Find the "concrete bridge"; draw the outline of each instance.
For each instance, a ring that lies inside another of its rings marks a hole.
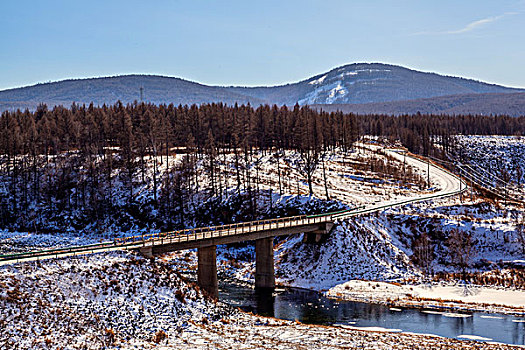
[[[198,283],[200,287],[213,297],[218,297],[218,287],[216,257],[216,245],[235,243],[247,241],[255,241],[256,262],[255,287],[271,289],[275,287],[274,267],[274,255],[273,242],[275,237],[285,235],[304,233],[304,243],[319,243],[324,235],[329,233],[334,226],[335,216],[341,213],[334,213],[315,216],[298,216],[248,222],[244,223],[218,226],[192,230],[185,230],[172,233],[168,233],[152,239],[143,240],[143,246],[135,248],[148,257],[175,251],[197,248],[198,256]],[[117,244],[128,243],[126,238],[123,242]]]
[[[259,288],[275,288],[273,239],[278,236],[304,233],[304,243],[318,243],[333,228],[336,218],[351,211],[345,211],[308,216],[304,215],[217,226],[206,227],[120,238],[107,242],[89,245],[61,248],[5,255],[0,256],[0,265],[19,262],[79,255],[106,251],[125,250],[136,250],[147,256],[151,257],[169,252],[196,248],[198,252],[198,285],[212,297],[218,297],[218,287],[216,257],[216,245],[235,243],[246,241],[255,241],[256,263],[255,286]]]

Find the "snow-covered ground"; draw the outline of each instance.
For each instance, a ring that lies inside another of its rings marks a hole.
[[[234,317],[238,312],[223,306],[219,307],[203,298],[195,288],[181,279],[176,271],[163,264],[128,253],[107,253],[103,254],[0,267],[0,325],[0,348],[10,349],[54,348],[60,347],[93,349],[111,345],[130,346],[150,343],[154,337],[164,333],[171,338],[193,326],[191,322],[204,319],[219,320],[224,317]]]
[[[351,280],[329,290],[327,295],[334,298],[367,302],[380,303],[418,307],[432,307],[467,310],[479,310],[495,312],[507,312],[525,315],[525,293],[520,290],[510,290],[506,288],[500,288],[462,284],[428,284],[406,285],[373,281]]]
[[[336,327],[314,326],[293,322],[255,316],[240,312],[225,305],[205,299],[193,286],[180,277],[177,272],[161,259],[151,260],[127,253],[106,253],[63,260],[50,260],[39,263],[29,263],[18,266],[5,266],[0,268],[0,349],[254,349],[421,349],[436,348],[459,349],[508,349],[513,348],[505,345],[461,341],[433,336],[407,334],[378,329],[359,330],[344,326]]]

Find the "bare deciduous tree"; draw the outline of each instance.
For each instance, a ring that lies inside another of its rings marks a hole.
[[[525,218],[520,219],[522,220],[516,223],[516,232],[518,244],[520,245],[523,254],[525,254]]]
[[[431,265],[434,258],[434,249],[431,241],[429,237],[426,233],[423,233],[413,241],[412,248],[413,251],[412,260],[415,264],[422,268],[423,272],[427,275],[429,275],[431,271]]]
[[[472,233],[458,228],[453,228],[449,233],[447,240],[447,244],[449,252],[449,256],[451,261],[451,264],[456,267],[461,269],[464,277],[467,270],[470,266],[473,258],[476,253],[476,247],[475,249],[476,241],[474,238]]]

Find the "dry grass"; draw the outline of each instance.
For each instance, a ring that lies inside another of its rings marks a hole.
[[[492,286],[517,289],[525,290],[525,270],[521,269],[507,269],[503,270],[495,270],[483,272],[467,272],[465,275],[459,272],[451,273],[440,272],[434,275],[434,281],[449,281],[464,280],[475,285]]]

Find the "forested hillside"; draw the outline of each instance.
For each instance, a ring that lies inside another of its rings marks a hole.
[[[257,181],[259,164],[251,158],[256,153],[273,153],[278,160],[284,149],[300,152],[308,178],[319,163],[321,153],[336,147],[348,149],[359,136],[355,117],[341,114],[327,114],[320,118],[318,112],[297,106],[293,109],[264,106],[256,109],[246,106],[229,107],[219,104],[196,106],[159,106],[142,104],[126,105],[118,103],[113,106],[101,108],[75,106],[71,109],[58,107],[48,111],[44,106],[33,113],[4,113],[0,119],[1,189],[0,196],[1,226],[32,230],[52,221],[63,227],[69,219],[81,226],[91,223],[101,227],[110,215],[115,220],[154,224],[163,218],[168,221],[158,223],[162,228],[172,224],[174,216],[181,225],[183,213],[188,211],[188,199],[199,195],[199,203],[226,193],[225,174],[218,165],[227,153],[234,157],[236,192],[247,193],[251,202],[253,187]],[[151,198],[144,198],[143,187],[153,185]],[[37,227],[23,227],[28,222]],[[204,169],[204,173],[196,172],[199,167]]]
[[[393,101],[399,101],[450,95],[498,93],[508,93],[524,91],[520,90],[473,80],[418,71],[399,66],[379,63],[354,63],[335,68],[327,72],[296,83],[279,86],[246,88],[238,87],[229,88],[229,90],[245,95],[262,99],[272,103],[292,105],[296,103],[303,105],[321,104],[325,105],[340,104],[360,104]]]
[[[266,102],[257,98],[249,97],[229,91],[221,87],[208,86],[178,78],[152,75],[128,75],[111,77],[83,79],[72,79],[55,82],[44,83],[31,86],[0,91],[0,111],[7,110],[26,109],[35,110],[40,103],[45,103],[50,106],[60,105],[68,107],[74,102],[88,104],[93,102],[95,106],[106,104],[111,105],[119,101],[129,103],[141,100],[141,88],[143,98],[150,103],[159,104],[167,103],[184,104],[194,104],[220,102],[229,104],[240,103],[258,105]]]
[[[104,230],[113,225],[125,230],[138,226],[171,229],[185,224],[185,216],[190,215],[204,223],[210,207],[218,208],[217,200],[234,192],[250,205],[247,210],[248,218],[254,215],[262,168],[274,162],[277,181],[273,189],[280,192],[287,176],[282,167],[293,166],[312,195],[314,171],[322,171],[326,187],[325,161],[336,151],[347,152],[362,135],[377,135],[400,141],[414,153],[440,155],[454,145],[454,134],[525,134],[525,118],[468,116],[451,117],[414,115],[398,117],[370,115],[356,117],[351,114],[318,112],[307,107],[247,106],[213,104],[185,106],[142,104],[118,104],[102,107],[72,105],[71,109],[60,107],[49,109],[42,105],[34,112],[4,112],[0,118],[0,227],[21,230],[56,230],[65,228],[95,230]],[[381,167],[371,163],[363,167]]]
[[[474,94],[465,94],[409,100],[371,103],[357,104],[322,104],[311,106],[317,109],[321,109],[329,112],[336,111],[341,111],[345,113],[372,114],[370,113],[380,114],[397,115],[421,113],[424,114],[436,114],[459,115],[471,114],[482,115],[496,115],[525,116],[525,93],[478,93]]]

